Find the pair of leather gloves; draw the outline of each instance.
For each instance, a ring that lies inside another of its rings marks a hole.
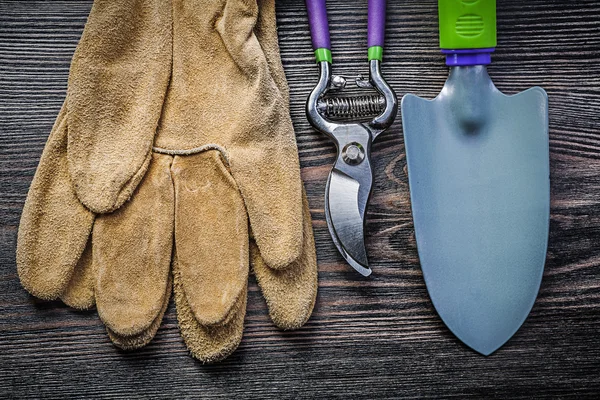
[[[17,264],[22,286],[41,299],[60,299],[79,310],[96,307],[112,341],[123,349],[136,349],[150,342],[159,327],[173,291],[180,331],[193,356],[206,363],[223,359],[237,348],[242,336],[250,268],[254,272],[274,323],[285,330],[301,327],[310,316],[317,294],[317,269],[310,215],[301,179],[294,133],[289,114],[289,93],[278,49],[274,0],[96,0],[72,61],[66,99],[48,140],[25,203],[18,235]]]

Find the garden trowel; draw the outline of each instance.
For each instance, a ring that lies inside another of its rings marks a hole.
[[[547,248],[550,198],[548,116],[547,96],[543,88],[535,87],[511,96],[504,95],[493,84],[486,70],[496,43],[496,0],[439,0],[440,44],[450,70],[449,77],[439,95],[434,100],[426,100],[411,94],[404,96],[401,107],[413,214],[418,251],[425,281],[434,306],[445,323],[458,338],[478,352],[488,356],[505,343],[519,328],[531,310],[540,287]]]

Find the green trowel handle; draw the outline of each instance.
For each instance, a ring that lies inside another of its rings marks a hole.
[[[440,47],[443,49],[473,49],[492,48],[496,46],[496,0],[438,0]]]

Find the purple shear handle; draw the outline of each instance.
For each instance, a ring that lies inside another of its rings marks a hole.
[[[383,47],[384,45],[386,14],[386,0],[369,0],[368,5],[368,47],[376,46]]]
[[[306,0],[306,4],[312,40],[313,48],[315,50],[322,48],[331,49],[330,38],[327,15],[326,4],[326,0]]]

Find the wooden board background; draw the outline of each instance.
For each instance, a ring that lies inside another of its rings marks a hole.
[[[600,1],[498,0],[498,47],[488,71],[499,88],[510,94],[540,84],[549,94],[552,206],[548,257],[540,294],[528,320],[506,345],[487,359],[462,345],[441,322],[430,303],[418,263],[411,214],[400,119],[374,146],[375,186],[369,212],[367,245],[374,272],[371,279],[363,279],[345,264],[331,242],[322,212],[325,181],[334,157],[333,144],[310,128],[304,116],[304,102],[318,75],[312,56],[304,3],[299,0],[278,1],[278,17],[282,55],[291,90],[291,107],[316,235],[321,287],[314,315],[304,328],[294,332],[281,332],[272,325],[254,281],[251,286],[244,341],[226,362],[206,367],[190,358],[179,335],[172,303],[154,341],[143,350],[126,354],[111,345],[95,312],[75,312],[59,302],[42,302],[28,295],[19,284],[15,264],[16,236],[22,205],[46,139],[65,94],[70,59],[83,28],[92,0],[30,1],[0,0],[0,397],[86,397],[341,398],[594,397],[600,396],[600,57]],[[384,74],[400,96],[408,92],[432,98],[439,92],[448,73],[437,47],[436,1],[389,0]],[[366,1],[328,0],[336,74],[366,73]]]

